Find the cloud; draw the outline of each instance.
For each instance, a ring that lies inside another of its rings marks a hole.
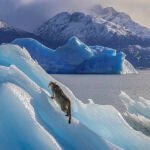
[[[150,22],[149,17],[150,11],[149,7],[150,5],[150,1],[148,0],[118,0],[0,0],[0,18],[4,20],[10,24],[17,27],[30,31],[34,30],[37,27],[43,22],[45,21],[55,14],[62,11],[76,11],[85,10],[93,6],[93,5],[100,4],[103,6],[111,6],[115,7],[118,11],[126,12],[131,15],[132,18],[138,22],[149,27],[150,26]]]

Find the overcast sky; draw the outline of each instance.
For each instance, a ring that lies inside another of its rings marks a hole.
[[[108,6],[112,6],[116,9],[120,11],[128,13],[135,21],[150,28],[150,16],[149,18],[150,12],[150,0],[0,0],[0,19],[1,19],[12,25],[26,30],[31,31],[37,27],[43,22],[50,18],[53,15],[59,12],[64,11],[72,11],[85,10],[95,5],[99,4],[105,7]]]

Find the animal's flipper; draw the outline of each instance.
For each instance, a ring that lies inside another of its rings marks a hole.
[[[69,117],[68,123],[71,124],[71,114]]]
[[[71,105],[69,105],[67,113],[67,117],[68,115],[69,117],[68,123],[70,124],[71,122]]]

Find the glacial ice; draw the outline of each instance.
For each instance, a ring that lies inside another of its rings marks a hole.
[[[144,134],[150,136],[150,101],[143,98],[144,97],[139,97],[139,99],[135,101],[136,100],[131,99],[126,93],[122,91],[120,95],[120,98],[126,107],[127,110],[123,115],[125,119],[135,130],[143,132]]]
[[[47,87],[48,83],[54,79],[50,76],[37,64],[32,60],[29,54],[26,50],[14,45],[9,44],[0,46],[0,83],[1,93],[0,91],[1,101],[0,110],[2,110],[1,117],[1,125],[0,132],[3,134],[0,134],[0,148],[13,149],[11,148],[18,149],[64,149],[68,150],[73,149],[89,149],[93,150],[102,148],[108,150],[119,150],[118,146],[116,146],[100,136],[99,136],[81,123],[80,121],[74,118],[71,125],[68,126],[67,119],[54,102],[50,98],[51,90]],[[8,116],[12,114],[12,118]]]
[[[10,149],[18,150],[23,149],[21,150],[28,149],[33,150],[37,149],[42,149],[49,150],[49,148],[56,150],[61,148],[54,138],[46,132],[42,126],[35,120],[34,115],[34,111],[30,103],[31,99],[32,99],[30,95],[24,90],[18,86],[10,82],[1,82],[0,87],[0,98],[1,96],[0,103],[0,121],[1,119],[0,128],[0,149],[5,150],[12,150]],[[2,68],[0,68],[0,72],[2,73]]]
[[[75,150],[79,149],[96,150],[102,149],[103,150],[118,150],[122,149],[127,150],[148,150],[150,146],[150,138],[142,133],[136,131],[132,128],[129,125],[122,116],[113,106],[103,105],[98,105],[93,102],[86,104],[77,99],[69,89],[57,81],[45,72],[31,57],[25,48],[22,48],[16,45],[10,44],[5,44],[0,46],[0,117],[1,121],[0,126],[0,149],[16,149],[14,150],[25,149],[35,150],[42,149],[44,150],[49,149],[56,149]],[[72,122],[69,126],[67,119],[58,106],[50,97],[51,95],[51,91],[48,87],[49,81],[56,81],[71,100],[72,102]],[[143,108],[142,113],[145,117],[144,105],[146,106],[146,110],[148,110],[149,104],[142,100],[138,107]],[[129,98],[124,94],[121,98],[126,99]]]
[[[71,37],[65,45],[57,48],[58,49],[53,50],[46,47],[37,41],[36,40],[27,38],[23,39],[17,39],[11,42],[14,44],[16,44],[27,49],[33,59],[38,61],[39,64],[49,73],[84,73],[90,73],[97,74],[95,73],[115,74],[119,74],[136,73],[136,71],[132,65],[125,58],[125,54],[121,52],[116,54],[116,50],[105,47],[97,46],[88,46],[82,42],[76,37]]]
[[[88,46],[81,42],[78,38],[74,37],[70,38],[67,44],[63,46],[56,49],[56,53],[61,59],[67,63],[71,64],[72,65],[79,65],[85,61],[89,59],[93,56],[93,52],[92,51]]]
[[[143,116],[139,115],[132,114],[127,111],[127,113],[126,111],[123,115],[126,120],[131,126],[132,127],[136,130],[139,131],[143,132],[145,135],[150,136],[150,119],[147,118]]]
[[[138,101],[137,99],[136,101],[129,97],[126,93],[122,91],[120,95],[120,99],[122,100],[126,107],[129,112],[137,115],[139,114],[146,117],[150,119],[150,101],[143,98],[144,97],[139,97]]]

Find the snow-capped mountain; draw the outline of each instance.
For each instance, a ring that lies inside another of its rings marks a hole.
[[[23,30],[16,28],[12,26],[11,26],[5,22],[0,20],[0,43],[8,43],[17,38],[26,38],[24,37],[29,38],[33,38],[38,40],[44,44],[48,45],[47,44],[46,40],[42,40],[41,38],[37,36],[32,33],[27,32]]]
[[[125,47],[125,46],[130,44],[131,45],[141,42],[141,40],[133,33],[121,26],[111,22],[105,20],[99,17],[96,17],[91,15],[87,15],[83,13],[79,12],[76,12],[71,14],[67,12],[62,12],[53,17],[46,22],[40,27],[39,27],[35,33],[45,39],[48,39],[51,46],[52,47],[57,47],[62,45],[66,43],[68,39],[72,36],[76,36],[82,41],[89,45],[101,45],[110,47],[114,48],[121,47]]]
[[[40,36],[44,39],[49,41],[49,46],[53,48],[64,45],[70,37],[75,36],[88,45],[101,45],[105,47],[110,47],[118,50],[119,51],[123,51],[127,54],[127,59],[136,67],[150,67],[149,63],[147,64],[144,62],[146,57],[146,62],[149,62],[150,58],[146,51],[149,50],[145,47],[150,47],[150,30],[134,22],[127,14],[118,12],[114,9],[110,7],[106,8],[102,8],[101,6],[96,6],[91,10],[85,13],[80,12],[76,12],[71,14],[67,12],[62,12],[51,18],[37,29],[35,33]],[[140,50],[140,55],[141,59],[135,59],[134,55],[129,52],[129,47],[133,46],[131,47],[136,47],[136,45],[140,45],[141,49]],[[145,50],[142,52],[143,47]]]
[[[132,32],[138,36],[145,38],[150,38],[150,29],[143,26],[142,26],[134,21],[132,20],[130,16],[123,12],[119,12],[114,9],[115,8],[109,7],[103,8],[102,6],[98,5],[97,5],[93,7],[88,13],[93,15],[97,17],[99,17],[116,24],[117,25],[119,25]]]

